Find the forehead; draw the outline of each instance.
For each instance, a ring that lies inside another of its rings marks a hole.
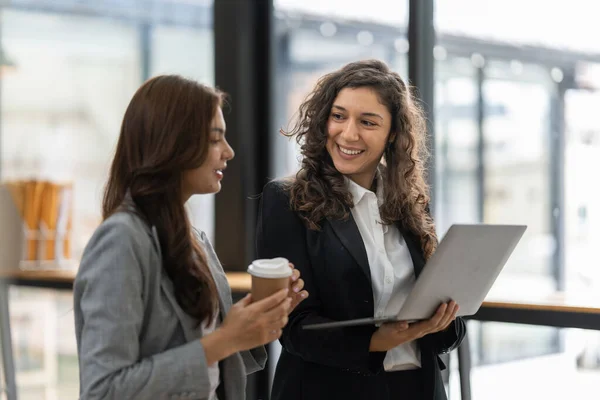
[[[390,114],[386,106],[380,102],[378,95],[374,89],[366,87],[362,87],[358,88],[345,88],[340,91],[333,103],[334,106],[340,106],[348,110],[362,112],[368,112],[385,113]]]
[[[224,128],[225,126],[225,122],[223,114],[221,107],[217,107],[217,109],[214,116],[212,121],[212,125],[213,127]]]

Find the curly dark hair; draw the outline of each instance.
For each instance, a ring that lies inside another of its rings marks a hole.
[[[207,156],[211,122],[218,108],[222,105],[225,94],[215,89],[176,75],[161,75],[148,80],[135,93],[125,113],[117,146],[103,198],[103,215],[104,219],[121,210],[129,211],[123,204],[129,195],[137,208],[135,212],[157,229],[163,257],[163,268],[173,283],[177,300],[183,310],[200,322],[214,317],[218,308],[217,288],[209,269],[204,251],[196,238],[184,206],[182,187],[182,172],[201,166]]]
[[[389,225],[398,222],[418,237],[426,259],[432,255],[437,245],[435,226],[429,212],[429,189],[425,179],[425,163],[428,156],[426,119],[418,100],[398,74],[390,70],[384,62],[376,60],[365,60],[348,64],[336,71],[321,77],[313,90],[299,107],[297,118],[291,130],[280,132],[289,137],[295,136],[301,147],[302,160],[300,169],[293,180],[288,181],[291,206],[313,230],[319,230],[323,218],[347,219],[353,203],[342,174],[336,169],[326,147],[328,137],[327,124],[334,100],[342,89],[367,87],[374,90],[382,104],[387,107],[392,117],[391,132],[393,141],[385,148],[381,166],[384,189],[384,200],[380,210],[382,223]]]

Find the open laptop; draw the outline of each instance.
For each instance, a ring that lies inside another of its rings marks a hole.
[[[437,249],[424,267],[408,297],[397,314],[386,316],[304,325],[302,329],[325,329],[351,326],[380,324],[388,322],[403,321],[412,322],[430,318],[442,302],[456,301],[460,308],[457,316],[472,315],[476,313],[526,229],[526,225],[505,225],[477,224],[475,225],[452,225],[440,243]]]

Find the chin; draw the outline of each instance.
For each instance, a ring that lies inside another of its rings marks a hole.
[[[204,186],[204,187],[198,189],[194,194],[197,195],[202,195],[215,194],[221,191],[221,185],[220,183],[216,183],[216,184],[208,186]]]
[[[215,185],[211,186],[210,191],[206,194],[215,194],[220,192],[222,188],[222,186],[220,182],[217,182]]]
[[[344,161],[338,161],[334,159],[334,160],[333,164],[337,171],[342,174],[345,175],[350,175],[354,174],[358,172],[358,168],[355,167],[351,165],[348,165],[348,163]]]

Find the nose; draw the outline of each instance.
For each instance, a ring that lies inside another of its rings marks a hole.
[[[235,154],[234,150],[232,148],[227,141],[225,141],[226,147],[225,151],[223,152],[222,157],[225,161],[228,161],[234,158]]]
[[[359,139],[359,133],[358,126],[356,120],[352,118],[348,118],[348,119],[342,131],[340,136],[346,141],[349,142],[358,141]]]

